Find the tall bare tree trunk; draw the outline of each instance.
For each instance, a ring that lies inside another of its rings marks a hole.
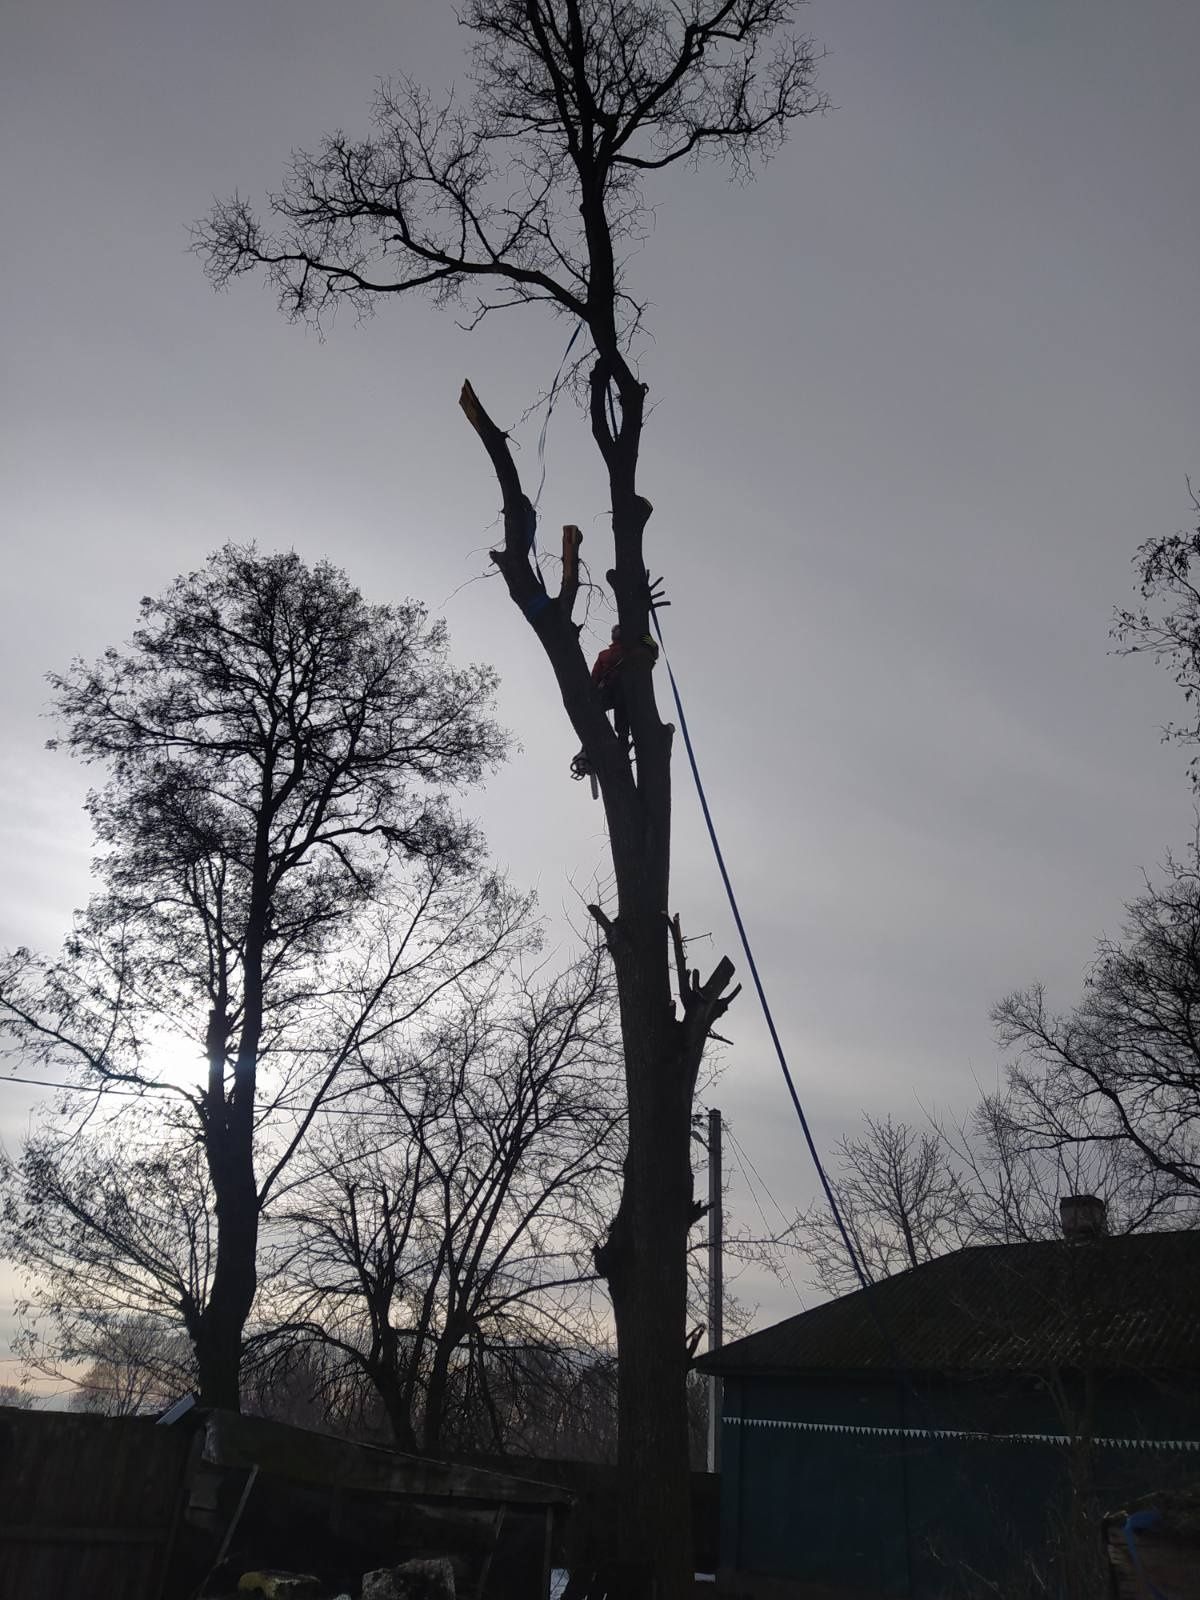
[[[401,1377],[402,1362],[399,1337],[390,1322],[390,1297],[381,1297],[379,1305],[372,1311],[378,1344],[367,1370],[383,1404],[395,1448],[409,1454],[417,1454],[417,1443],[412,1417],[412,1384],[410,1374]],[[409,1360],[416,1362],[415,1351]]]
[[[654,1592],[658,1600],[682,1600],[692,1587],[687,1403],[686,1288],[687,1233],[701,1212],[694,1202],[690,1150],[691,1109],[697,1073],[710,1028],[731,1002],[732,963],[723,958],[706,983],[687,969],[680,923],[669,918],[672,728],[659,717],[652,679],[653,651],[635,646],[621,670],[634,750],[617,738],[592,685],[572,615],[578,582],[578,528],[564,528],[562,584],[558,596],[549,596],[528,558],[535,514],[522,489],[506,438],[487,415],[468,383],[460,403],[491,457],[504,497],[505,547],[491,553],[514,599],[534,629],[554,669],[566,710],[601,787],[617,888],[616,916],[592,905],[614,963],[620,1008],[628,1108],[628,1147],[620,1206],[595,1261],[611,1292],[617,1329],[620,1504],[618,1550],[622,1589],[632,1597]],[[650,625],[650,593],[642,551],[642,533],[653,508],[636,491],[636,473],[645,391],[618,353],[610,330],[609,357],[598,360],[591,374],[591,426],[609,472],[615,563],[610,573],[624,641],[643,641]],[[670,983],[673,945],[679,1009]]]
[[[217,1226],[217,1254],[209,1299],[200,1316],[195,1346],[201,1404],[235,1410],[240,1409],[240,1372],[243,1331],[251,1310],[257,1287],[256,1259],[259,1210],[253,1166],[252,1136],[234,1107],[218,1138],[221,1146],[215,1165],[211,1165]]]
[[[442,1439],[448,1391],[451,1360],[459,1341],[447,1330],[437,1342],[426,1388],[421,1437],[421,1449],[425,1455],[438,1456],[442,1451]]]
[[[253,885],[244,952],[243,1011],[232,1088],[227,1100],[224,1088],[225,1055],[230,1029],[223,1007],[215,1007],[210,1016],[207,1040],[209,1074],[204,1134],[213,1189],[217,1229],[216,1254],[211,1291],[199,1321],[196,1355],[201,1404],[240,1411],[240,1377],[243,1334],[257,1291],[257,1251],[260,1208],[254,1160],[254,1114],[258,1057],[263,1025],[263,955],[267,922],[269,807],[265,799],[257,824]],[[264,796],[270,796],[273,773],[268,756],[263,779]]]
[[[589,377],[592,433],[608,473],[614,542],[611,572],[623,643],[638,652],[649,624],[650,602],[641,538],[650,510],[636,484],[645,394],[626,357],[642,308],[623,282],[624,253],[648,217],[641,178],[708,153],[745,172],[782,142],[789,124],[827,103],[812,87],[819,53],[794,28],[795,0],[710,0],[688,4],[606,4],[601,0],[471,0],[462,18],[473,39],[473,109],[436,114],[420,88],[380,95],[376,137],[360,143],[331,135],[316,156],[297,156],[293,178],[271,202],[282,231],[268,232],[240,196],[216,207],[195,241],[217,285],[258,269],[270,274],[290,315],[315,319],[343,297],[363,307],[379,296],[433,290],[441,300],[468,288],[479,319],[503,307],[544,301],[587,327],[596,358]],[[551,596],[529,558],[535,519],[503,436],[466,385],[461,403],[491,457],[504,497],[505,547],[491,554],[553,666],[566,709],[604,798],[617,885],[617,915],[597,911],[618,975],[629,1099],[630,1153],[623,1201],[605,1250],[620,1336],[622,1483],[630,1501],[621,1552],[636,1563],[651,1542],[661,1600],[680,1595],[689,1579],[683,1451],[686,1411],[684,1253],[691,1194],[687,1140],[695,1075],[710,1025],[727,1005],[731,966],[723,961],[706,984],[685,970],[682,935],[674,934],[678,1016],[671,1007],[667,893],[670,856],[670,731],[658,717],[649,667],[653,646],[621,661],[621,682],[636,763],[610,727],[588,673],[572,616],[578,585],[578,529],[567,530],[561,591]],[[518,177],[512,199],[501,199],[509,160]]]
[[[661,935],[647,951],[631,933],[631,949],[623,951],[618,966],[630,1111],[630,1133],[621,1204],[596,1262],[611,1292],[618,1337],[618,1409],[620,1466],[619,1549],[622,1562],[651,1573],[663,1555],[664,1533],[670,1549],[691,1550],[686,1386],[686,1282],[687,1236],[694,1215],[690,1155],[691,1082],[688,1068],[670,1035],[674,1030]]]

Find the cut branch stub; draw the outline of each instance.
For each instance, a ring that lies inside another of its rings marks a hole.
[[[578,548],[583,535],[571,524],[563,529],[564,583],[557,598],[548,593],[531,560],[536,519],[533,506],[523,490],[507,434],[494,423],[468,380],[462,387],[458,403],[487,452],[501,490],[505,536],[503,548],[490,551],[490,557],[503,576],[510,595],[536,633],[552,666],[570,719],[610,806],[619,798],[623,809],[621,821],[609,823],[624,835],[631,835],[637,823],[632,813],[637,797],[627,750],[616,737],[593,686],[579,640],[580,629],[571,623],[571,613],[578,587]]]
[[[734,974],[734,963],[727,957],[722,957],[707,980],[702,983],[699,971],[687,967],[686,944],[678,914],[667,919],[674,958],[679,999],[683,1012],[682,1024],[686,1040],[685,1058],[697,1066],[705,1043],[711,1035],[712,1026],[728,1009],[741,991],[740,984],[726,992]]]
[[[559,598],[559,603],[566,617],[572,617],[579,586],[579,550],[583,537],[581,530],[576,525],[564,525],[562,532],[562,581]]]
[[[686,1004],[686,997],[691,988],[686,958],[685,944],[682,931],[679,913],[667,919],[675,958],[678,988],[681,1000]]]

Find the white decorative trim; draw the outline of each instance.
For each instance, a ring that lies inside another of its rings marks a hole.
[[[733,1415],[725,1415],[722,1420],[728,1425],[762,1429],[887,1438],[963,1440],[1001,1443],[1067,1445],[1077,1441],[1070,1435],[1045,1433],[994,1433],[970,1430],[912,1427],[889,1427],[787,1420]],[[1175,1440],[1136,1438],[1093,1437],[1088,1443],[1100,1447],[1126,1449],[1200,1451],[1200,1440]]]

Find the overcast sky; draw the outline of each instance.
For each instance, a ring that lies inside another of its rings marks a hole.
[[[1134,547],[1186,524],[1197,452],[1200,8],[1191,0],[815,0],[803,22],[829,52],[820,76],[834,109],[805,123],[755,185],[729,186],[718,171],[670,174],[649,189],[657,220],[631,278],[650,303],[643,374],[655,404],[642,455],[650,560],[675,602],[664,619],[718,825],[800,1086],[824,1146],[872,1113],[965,1109],[998,1071],[987,1011],[1010,988],[1044,977],[1056,1002],[1072,1001],[1097,934],[1119,930],[1122,903],[1194,820],[1183,758],[1157,731],[1180,707],[1165,673],[1109,654],[1109,613],[1130,597]],[[440,87],[461,70],[462,37],[442,0],[8,0],[0,89],[3,302],[3,793],[0,808],[0,941],[54,948],[89,887],[82,770],[44,748],[45,672],[127,637],[138,602],[228,538],[335,558],[375,601],[413,594],[447,616],[458,657],[492,661],[502,672],[501,716],[524,746],[477,803],[496,855],[559,918],[604,859],[601,809],[566,773],[574,745],[536,644],[496,582],[476,583],[498,506],[493,478],[455,403],[466,375],[498,418],[513,423],[555,374],[570,327],[527,308],[467,335],[422,300],[393,304],[364,326],[345,316],[324,341],[283,322],[260,284],[215,297],[187,249],[186,225],[234,188],[261,199],[290,153],[338,125],[361,132],[376,78],[401,71]],[[752,999],[726,1018],[734,1044],[718,1094],[740,1144],[785,1208],[808,1199],[814,1182]],[[601,571],[605,497],[582,417],[561,403],[549,426],[543,529],[576,521]],[[683,764],[679,764],[673,906],[742,964]],[[0,1082],[0,1133],[15,1149],[37,1101]],[[790,1290],[752,1283],[763,1321],[797,1309]],[[535,483],[537,418],[518,434]],[[749,1223],[757,1214],[735,1167],[735,1206]]]

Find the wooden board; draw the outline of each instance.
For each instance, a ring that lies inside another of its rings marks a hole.
[[[569,1504],[574,1496],[560,1485],[532,1481],[498,1472],[422,1459],[261,1418],[247,1417],[224,1411],[207,1412],[203,1458],[210,1465],[247,1468],[256,1464],[263,1473],[297,1482],[337,1485],[344,1491],[393,1494],[440,1500],[470,1500],[482,1505],[515,1504],[538,1505]]]
[[[27,1600],[31,1596],[103,1596],[107,1600],[154,1600],[159,1595],[176,1523],[191,1443],[189,1432],[155,1427],[152,1422],[0,1408],[0,1600]]]

